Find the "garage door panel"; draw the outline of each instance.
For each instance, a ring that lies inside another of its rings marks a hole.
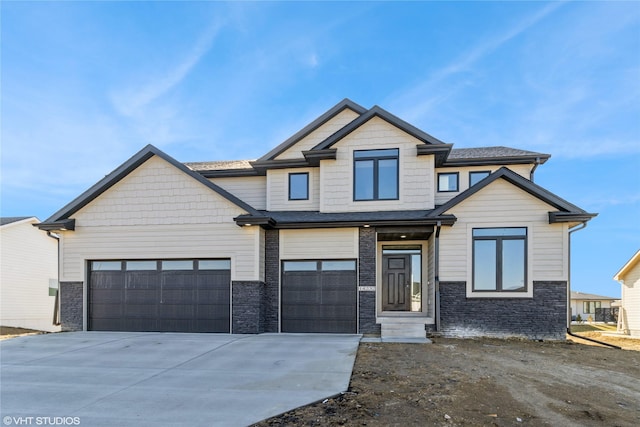
[[[282,321],[281,326],[283,332],[343,333],[355,333],[357,329],[357,276],[354,261],[338,262],[328,261],[305,261],[298,263],[294,261],[285,261],[283,268],[281,296],[282,300],[281,317]],[[346,264],[347,269],[330,271],[323,271],[324,265],[344,268]],[[348,269],[352,265],[353,270]]]

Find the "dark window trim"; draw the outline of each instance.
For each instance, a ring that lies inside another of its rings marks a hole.
[[[353,166],[352,170],[353,174],[353,202],[363,201],[394,200],[399,200],[399,182],[400,166],[399,158],[400,152],[398,148],[393,148],[389,149],[356,150],[353,151]],[[379,198],[379,168],[378,164],[379,160],[396,160],[396,198]],[[373,198],[356,198],[356,163],[359,161],[373,161]],[[380,155],[357,157],[355,153],[360,152],[365,152],[367,151],[395,151],[395,154],[386,156],[387,155]]]
[[[469,171],[468,175],[469,183],[469,187],[473,186],[472,185],[471,182],[471,178],[472,174],[481,174],[479,173],[487,174],[487,176],[491,174],[491,170],[480,170],[476,171]],[[482,178],[483,179],[487,177]]]
[[[293,201],[305,200],[309,200],[309,172],[297,172],[293,173],[289,173],[288,176],[288,200]],[[291,177],[295,175],[305,175],[306,177],[306,197],[304,198],[292,198],[291,191]]]
[[[460,185],[460,181],[459,172],[442,172],[437,174],[437,186],[438,190],[437,191],[441,193],[446,193],[459,192]],[[454,190],[441,190],[440,187],[440,176],[443,175],[456,175],[456,189]]]
[[[508,293],[524,293],[528,291],[528,242],[529,232],[528,227],[479,227],[472,229],[472,292],[477,293],[489,293],[493,292]],[[515,290],[503,290],[502,287],[502,242],[505,240],[520,240],[524,241],[524,288]],[[489,240],[496,241],[496,289],[486,290],[479,290],[475,288],[475,240]],[[473,230],[482,229],[510,229],[525,228],[525,234],[521,236],[473,236]]]

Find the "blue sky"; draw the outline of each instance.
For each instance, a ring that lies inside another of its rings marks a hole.
[[[346,96],[367,108],[377,104],[456,148],[501,145],[550,153],[553,157],[536,171],[536,182],[588,211],[600,214],[572,238],[572,283],[575,290],[619,297],[620,288],[611,278],[640,246],[640,2],[406,2],[398,3],[376,2],[1,2],[1,215],[8,216],[34,215],[44,220],[147,144],[153,144],[182,162],[258,158]]]

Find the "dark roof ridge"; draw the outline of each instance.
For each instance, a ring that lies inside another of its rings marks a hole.
[[[346,98],[328,110],[310,123],[260,158],[257,160],[258,162],[270,160],[274,160],[278,156],[304,138],[347,108],[359,114],[362,114],[368,110],[347,98]]]

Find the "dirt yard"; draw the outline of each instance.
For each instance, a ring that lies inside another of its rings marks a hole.
[[[31,335],[40,334],[44,332],[28,329],[11,327],[4,326],[0,326],[0,340],[2,340],[24,335]]]
[[[258,424],[259,427],[274,426],[526,426],[640,426],[640,352],[566,342],[562,343],[483,339],[475,340],[435,339],[433,344],[360,343],[348,393],[340,396],[286,413]]]

